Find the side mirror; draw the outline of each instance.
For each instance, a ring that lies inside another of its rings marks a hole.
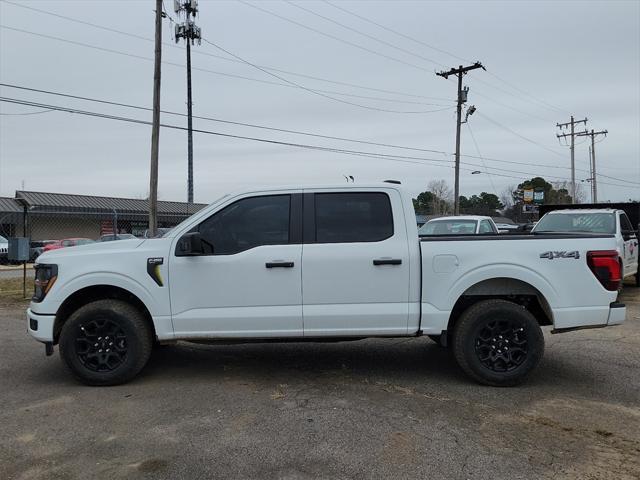
[[[195,256],[203,254],[203,249],[201,235],[199,232],[189,232],[181,237],[178,242],[176,249],[176,256]]]
[[[622,230],[621,233],[624,239],[627,240],[628,240],[633,236],[637,234],[637,231],[635,230]]]

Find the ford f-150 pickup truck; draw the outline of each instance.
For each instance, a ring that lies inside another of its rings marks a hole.
[[[28,333],[44,344],[49,355],[57,344],[64,363],[81,382],[94,385],[112,385],[129,381],[144,368],[154,345],[184,340],[201,341],[293,340],[298,341],[354,340],[369,337],[407,337],[427,335],[444,347],[450,347],[461,369],[478,382],[498,387],[520,383],[539,363],[545,346],[541,326],[551,326],[555,332],[620,324],[625,320],[625,305],[616,302],[621,275],[614,236],[606,234],[581,234],[418,236],[412,200],[397,183],[332,187],[267,189],[224,196],[159,238],[100,243],[46,252],[37,259],[34,294],[27,313]]]

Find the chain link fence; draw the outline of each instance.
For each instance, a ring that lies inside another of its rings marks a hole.
[[[146,238],[150,236],[147,211],[141,208],[137,210],[128,209],[57,206],[30,206],[18,203],[19,208],[12,208],[13,211],[0,212],[0,290],[4,290],[3,283],[15,285],[17,279],[22,277],[26,270],[24,290],[29,293],[33,274],[32,263],[36,262],[39,256],[46,251],[97,242],[116,241],[134,238]],[[178,224],[204,206],[199,204],[183,204],[175,202],[165,202],[164,212],[159,201],[158,230],[160,235]],[[27,262],[14,262],[9,259],[8,250],[8,241],[14,237],[27,237],[29,241],[29,258]]]

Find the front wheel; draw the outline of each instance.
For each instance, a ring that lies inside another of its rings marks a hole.
[[[150,326],[139,310],[124,301],[109,299],[105,299],[89,303],[75,311],[63,325],[59,341],[60,356],[75,377],[85,384],[105,386],[124,383],[136,376],[148,361],[153,344],[153,336]]]
[[[492,386],[513,386],[522,382],[538,364],[544,353],[544,339],[542,331],[535,317],[520,305],[502,299],[493,299],[476,303],[467,309],[461,316],[455,327],[454,334],[453,351],[457,362],[464,372],[480,383]]]

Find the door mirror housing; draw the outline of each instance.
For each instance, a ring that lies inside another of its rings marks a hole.
[[[621,234],[624,240],[628,240],[638,233],[636,230],[623,230],[622,229]]]
[[[189,232],[184,235],[180,238],[176,247],[176,256],[196,256],[201,255],[204,253],[202,244],[202,240],[200,232]]]

